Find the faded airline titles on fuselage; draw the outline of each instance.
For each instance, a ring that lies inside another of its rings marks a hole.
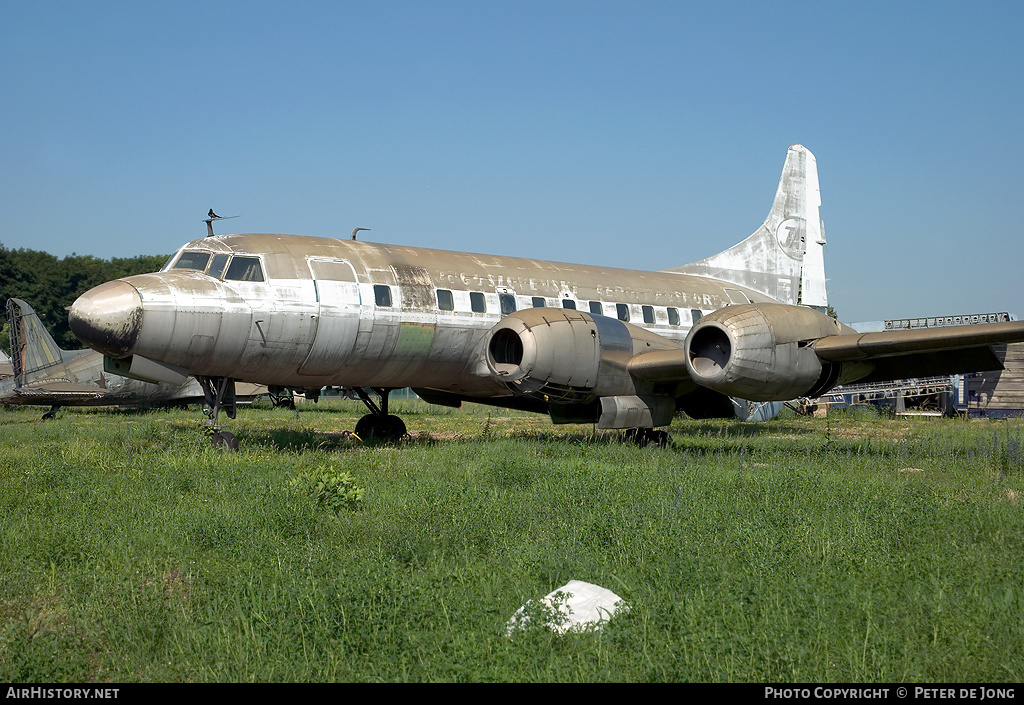
[[[559,291],[567,298],[576,298],[576,285],[565,281],[529,278],[523,279],[501,275],[483,275],[460,272],[440,272],[437,284],[472,286],[492,288],[508,287],[513,292]],[[677,291],[673,295],[684,305],[701,306],[718,308],[722,305],[721,299],[708,293]],[[606,301],[614,300],[626,291],[625,287],[598,286],[593,288],[598,297]],[[632,290],[632,295],[645,293]],[[664,292],[657,292],[660,298],[664,296]],[[581,297],[586,300],[595,297]],[[653,298],[655,292],[651,292]]]

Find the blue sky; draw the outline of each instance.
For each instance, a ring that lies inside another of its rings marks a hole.
[[[36,2],[6,2],[0,37],[0,241],[6,247],[111,257],[166,253],[205,233],[205,211],[241,217],[219,224],[218,232],[281,232],[344,237],[356,226],[372,228],[365,240],[648,269],[680,265],[719,252],[755,231],[767,214],[789,144],[804,143],[817,157],[821,189],[830,302],[845,321],[1006,310],[1024,317],[1020,271],[1024,253],[1024,119],[1024,2],[873,2],[846,3],[599,1],[172,2]]]

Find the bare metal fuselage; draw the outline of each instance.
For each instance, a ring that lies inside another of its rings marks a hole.
[[[681,347],[695,317],[730,304],[772,301],[763,294],[721,281],[679,273],[639,271],[302,236],[257,234],[208,237],[188,243],[181,251],[260,257],[264,281],[226,280],[198,271],[170,267],[159,273],[124,278],[141,293],[145,319],[131,353],[178,366],[195,375],[226,376],[271,385],[318,389],[323,386],[424,387],[471,395],[508,395],[508,390],[480,367],[482,339],[505,313],[539,306],[592,311],[592,302],[599,303],[604,316],[626,320]]]
[[[225,396],[231,379],[315,392],[324,386],[373,387],[382,394],[378,408],[361,392],[373,419],[368,428],[394,437],[404,431],[387,416],[388,389],[411,386],[439,404],[471,400],[549,413],[555,423],[595,421],[599,428],[651,429],[670,424],[673,414],[750,417],[752,402],[769,404],[771,414],[786,400],[821,394],[839,383],[898,379],[917,374],[952,374],[1000,367],[990,345],[1024,339],[1024,324],[1009,322],[923,333],[894,332],[860,334],[828,316],[816,160],[805,147],[791,146],[769,214],[752,236],[715,255],[671,270],[641,271],[304,236],[261,234],[210,236],[187,243],[161,272],[108,282],[82,295],[68,312],[71,329],[84,343],[118,361],[140,379],[197,376],[210,398]]]

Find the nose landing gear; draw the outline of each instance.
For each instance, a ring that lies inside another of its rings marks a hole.
[[[237,451],[238,443],[236,436],[219,425],[219,414],[222,409],[233,420],[236,416],[235,379],[222,377],[196,377],[204,393],[204,410],[207,416],[206,426],[209,432],[212,446],[217,449]]]

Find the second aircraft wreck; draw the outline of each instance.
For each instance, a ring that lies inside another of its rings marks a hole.
[[[138,380],[116,373],[117,361],[105,361],[103,355],[93,350],[65,350],[59,347],[42,323],[38,315],[26,301],[11,297],[6,304],[13,358],[0,354],[0,404],[22,406],[50,406],[43,420],[55,418],[59,409],[65,406],[116,406],[132,408],[143,408],[182,405],[204,401],[204,393],[195,379],[188,378],[178,383]],[[266,393],[266,387],[243,383],[238,388],[238,401],[250,401],[257,395]]]
[[[401,419],[388,413],[389,390],[409,386],[430,403],[456,406],[469,401],[545,413],[556,423],[595,423],[602,429],[631,429],[636,438],[660,440],[676,412],[704,418],[766,413],[754,403],[776,404],[802,396],[816,396],[842,383],[999,369],[991,344],[1024,340],[1024,323],[1015,322],[928,330],[860,334],[827,316],[820,198],[815,158],[804,146],[790,147],[770,214],[752,236],[720,254],[673,270],[641,271],[296,235],[250,234],[211,236],[186,243],[160,272],[123,278],[96,287],[79,298],[69,310],[70,328],[84,343],[118,362],[127,373],[170,381],[194,374],[206,390],[214,426],[221,408],[229,409],[236,379],[314,393],[327,385],[358,389],[370,412],[356,427],[358,436],[398,437],[406,432]],[[379,404],[362,390],[375,389]]]

